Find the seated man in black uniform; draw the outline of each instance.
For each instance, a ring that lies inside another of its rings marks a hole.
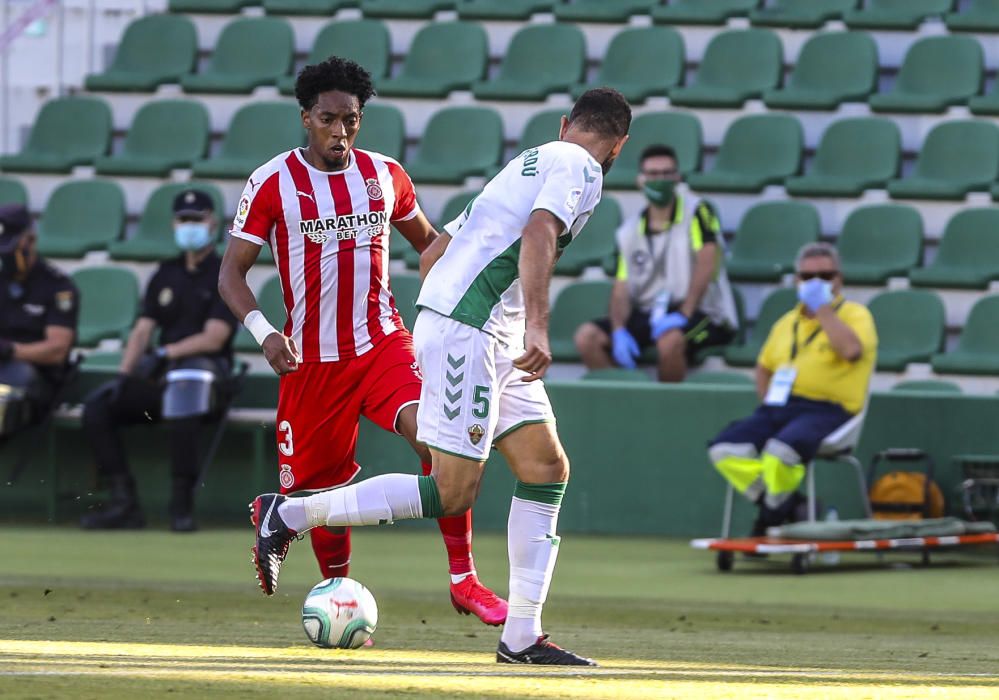
[[[28,211],[22,205],[5,205],[0,208],[0,443],[20,429],[41,419],[65,373],[70,352],[76,336],[79,295],[71,279],[37,255],[36,238]]]
[[[174,391],[182,385],[172,380],[186,373],[172,370],[187,369],[186,376],[213,378],[216,389],[230,376],[232,357],[231,347],[236,321],[216,291],[220,260],[214,249],[217,220],[210,196],[193,188],[180,193],[173,203],[175,240],[183,254],[160,264],[148,285],[141,314],[129,336],[122,357],[119,377],[97,389],[85,402],[83,420],[85,431],[94,451],[99,471],[110,490],[110,500],[99,509],[82,517],[81,526],[88,529],[141,528],[145,524],[118,431],[121,425],[154,422],[165,419],[169,422],[173,485],[169,508],[172,531],[184,532],[196,529],[193,514],[194,491],[201,465],[200,432],[206,420],[218,420],[218,414],[205,406],[177,412]],[[159,328],[158,347],[148,352],[155,329]]]

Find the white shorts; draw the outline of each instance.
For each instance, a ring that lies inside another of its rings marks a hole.
[[[526,382],[520,380],[528,374],[513,367],[513,360],[523,353],[509,348],[487,333],[429,310],[421,310],[414,326],[413,335],[417,362],[423,374],[423,386],[417,415],[418,427],[417,439],[438,451],[477,461],[485,461],[493,444],[523,425],[554,421],[554,415],[542,381]]]

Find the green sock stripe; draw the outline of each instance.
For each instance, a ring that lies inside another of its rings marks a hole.
[[[560,506],[566,489],[567,482],[558,482],[535,484],[530,484],[519,481],[517,481],[514,493],[514,497],[524,500],[528,500],[555,506]]]
[[[442,517],[443,513],[439,492],[435,480],[430,476],[418,476],[418,484],[423,518],[436,519]]]

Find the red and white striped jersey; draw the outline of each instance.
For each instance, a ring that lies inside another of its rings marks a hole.
[[[250,177],[239,202],[230,235],[259,245],[270,244],[278,270],[288,319],[283,332],[294,339],[305,362],[324,362],[350,359],[364,354],[393,332],[404,328],[389,286],[389,225],[391,221],[409,220],[420,212],[411,180],[398,162],[386,156],[353,148],[347,169],[333,173],[323,172],[309,165],[298,148],[279,155],[256,170]]]

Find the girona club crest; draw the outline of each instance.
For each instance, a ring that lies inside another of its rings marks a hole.
[[[368,197],[372,200],[383,200],[383,192],[378,180],[373,178],[366,180],[366,192]]]
[[[287,464],[282,464],[280,467],[279,478],[279,482],[284,489],[290,489],[294,486],[295,480],[291,466]]]

